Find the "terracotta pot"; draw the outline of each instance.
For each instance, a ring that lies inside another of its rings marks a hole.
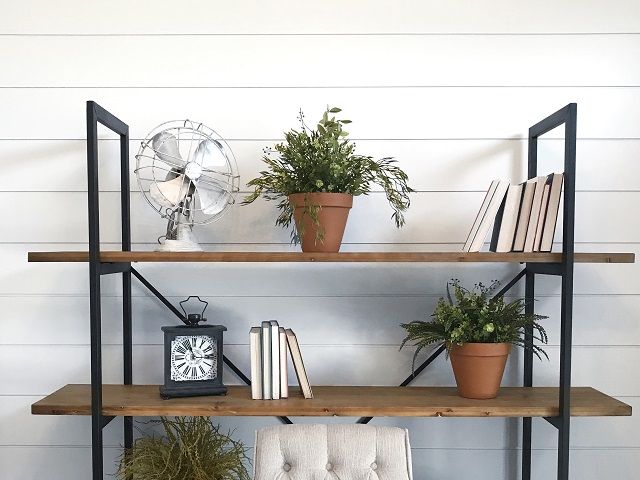
[[[340,247],[349,212],[353,202],[353,196],[349,194],[337,193],[299,193],[289,195],[290,204],[295,205],[294,216],[296,227],[302,220],[304,228],[304,234],[301,239],[302,252],[338,252]],[[304,213],[305,200],[309,205],[318,205],[322,208],[318,213],[319,227],[315,226],[309,215]],[[316,228],[324,229],[324,241],[316,241]]]
[[[481,399],[488,399],[497,397],[508,356],[512,345],[507,343],[466,343],[461,345],[453,345],[450,352],[450,358],[456,381],[459,395],[466,398]]]

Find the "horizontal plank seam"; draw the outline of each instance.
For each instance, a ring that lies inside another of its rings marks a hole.
[[[166,89],[171,90],[179,89],[184,90],[219,90],[223,89],[234,90],[255,90],[259,89],[270,90],[276,90],[280,89],[295,90],[317,89],[321,90],[342,89],[460,89],[549,89],[553,88],[560,89],[621,89],[640,88],[638,84],[600,85],[511,85],[507,84],[499,85],[466,85],[462,84],[456,85],[328,85],[228,85],[214,86],[156,85],[136,86],[126,85],[122,86],[106,85],[17,85],[13,86],[7,85],[0,86],[0,90],[13,89],[36,89],[69,90],[74,89],[93,90],[97,89],[112,90],[128,89],[133,90],[143,89],[148,90]]]
[[[367,37],[382,36],[386,37],[393,36],[405,37],[410,36],[447,37],[470,36],[476,37],[481,36],[496,36],[500,37],[521,36],[629,36],[640,35],[640,32],[625,31],[623,32],[294,32],[286,33],[280,32],[276,33],[266,32],[238,32],[218,33],[198,32],[186,33],[182,32],[168,33],[133,33],[115,32],[93,33],[49,33],[15,32],[1,33],[0,37],[80,37],[176,37],[180,36],[191,37],[246,37],[250,36],[267,37],[287,37],[298,36],[303,37],[318,36],[322,37],[333,36],[348,36]]]

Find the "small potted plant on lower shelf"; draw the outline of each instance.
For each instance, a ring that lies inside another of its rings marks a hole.
[[[498,281],[493,281],[488,287],[479,282],[471,291],[461,286],[458,280],[454,279],[447,286],[447,300],[440,298],[430,321],[415,321],[401,325],[407,332],[407,336],[402,341],[400,349],[408,342],[413,341],[417,347],[413,360],[414,364],[418,353],[424,347],[439,342],[445,342],[447,355],[451,360],[459,395],[464,397],[484,399],[497,397],[507,358],[513,344],[531,350],[540,359],[544,356],[548,359],[546,352],[534,342],[547,343],[547,334],[538,321],[546,317],[540,315],[524,313],[525,303],[522,298],[507,303],[502,296],[492,297],[488,296],[498,287]],[[449,289],[453,288],[453,298]]]
[[[291,234],[293,244],[301,243],[303,251],[338,252],[349,212],[354,196],[369,194],[373,183],[382,188],[393,211],[392,217],[399,228],[404,224],[404,213],[410,205],[409,193],[414,191],[407,184],[408,178],[405,172],[399,168],[394,158],[385,158],[378,160],[355,153],[355,144],[347,139],[348,134],[342,127],[351,121],[337,119],[334,115],[342,109],[327,107],[315,130],[304,123],[304,114],[300,112],[300,130],[293,129],[285,133],[285,141],[265,150],[263,160],[269,169],[260,172],[260,176],[246,183],[255,190],[243,200],[243,204],[251,203],[261,196],[269,200],[278,200],[279,215],[275,224],[287,228],[294,219],[295,226]]]
[[[125,450],[121,457],[117,475],[119,479],[153,480],[251,480],[244,463],[249,461],[243,444],[230,438],[230,434],[221,433],[218,427],[214,426],[208,417],[177,417],[170,419],[162,417],[159,421],[164,428],[164,436],[144,436],[136,440],[132,448]]]

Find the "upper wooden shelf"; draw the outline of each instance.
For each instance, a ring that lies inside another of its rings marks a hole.
[[[159,396],[159,385],[103,385],[103,416],[160,416],[177,415],[200,416],[320,416],[467,417],[553,417],[559,415],[558,389],[553,387],[502,387],[497,398],[489,400],[472,400],[459,397],[455,387],[387,387],[365,386],[313,386],[314,399],[304,399],[298,388],[291,388],[291,398],[276,400],[252,400],[250,387],[240,386],[230,386],[227,396],[192,397],[164,400]],[[71,384],[64,387],[32,405],[32,414],[47,415],[91,415],[91,386]],[[630,416],[632,411],[630,406],[589,387],[573,387],[571,391],[571,416]]]
[[[355,252],[333,253],[271,252],[141,252],[103,251],[100,255],[100,261],[106,263],[129,262],[399,262],[427,262],[438,263],[462,262],[547,263],[561,263],[562,253],[521,253],[512,252],[506,253],[484,252]],[[28,262],[88,262],[89,254],[85,251],[61,251],[57,252],[28,252]],[[635,253],[574,253],[575,263],[635,263]]]

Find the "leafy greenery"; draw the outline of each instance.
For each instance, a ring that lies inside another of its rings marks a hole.
[[[500,283],[495,279],[488,287],[479,282],[472,290],[462,287],[457,279],[453,279],[447,286],[447,300],[440,298],[432,316],[433,321],[416,321],[399,325],[407,330],[407,336],[403,339],[400,348],[410,341],[414,341],[417,348],[413,358],[414,363],[419,351],[426,346],[439,342],[445,342],[448,355],[453,344],[474,343],[509,343],[531,350],[541,360],[541,354],[548,358],[546,352],[533,341],[547,344],[547,333],[538,321],[547,317],[535,314],[524,314],[525,303],[522,298],[507,303],[502,296],[488,297]],[[450,287],[453,287],[455,302],[451,295]]]
[[[242,204],[249,204],[261,196],[269,200],[278,200],[279,215],[275,224],[286,228],[291,224],[294,207],[288,202],[288,195],[296,193],[313,193],[317,192],[344,193],[356,196],[370,193],[372,183],[381,186],[393,210],[392,217],[399,228],[405,223],[403,213],[408,209],[410,202],[408,194],[414,191],[407,184],[408,176],[395,164],[396,160],[389,157],[377,161],[370,157],[355,154],[355,144],[347,140],[348,133],[342,129],[351,120],[338,120],[333,114],[340,113],[341,108],[327,108],[314,131],[305,125],[303,111],[299,115],[301,129],[285,132],[285,141],[265,150],[263,160],[269,169],[260,172],[260,176],[249,181],[247,185],[254,187],[253,193],[245,197]],[[310,216],[316,227],[316,240],[322,240],[324,232],[317,219],[318,206],[305,204],[303,213]],[[292,242],[299,243],[301,233],[296,228],[292,233]],[[297,227],[302,228],[301,221]]]
[[[164,426],[165,436],[147,436],[137,439],[131,449],[126,449],[121,458],[117,474],[120,479],[151,480],[250,480],[250,477],[243,463],[247,458],[243,444],[230,438],[230,434],[223,434],[211,422],[208,417],[177,417],[172,420],[163,417],[158,421]]]

